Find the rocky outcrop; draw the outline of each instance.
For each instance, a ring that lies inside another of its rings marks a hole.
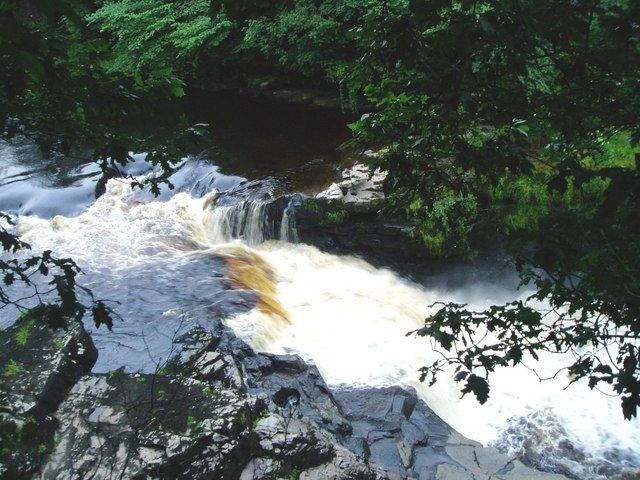
[[[357,163],[351,167],[342,171],[342,179],[340,182],[331,184],[328,188],[316,195],[315,198],[333,200],[340,200],[345,203],[367,203],[383,199],[384,195],[382,186],[387,174],[378,170],[372,173],[368,167],[361,163]],[[366,151],[365,155],[372,157],[377,155],[374,151]]]
[[[376,264],[391,266],[401,265],[407,261],[416,262],[427,258],[426,248],[412,237],[410,228],[397,218],[385,213],[382,185],[386,174],[379,171],[372,172],[362,164],[357,164],[342,172],[342,181],[333,184],[325,190],[312,197],[295,196],[290,204],[299,240],[305,243],[314,245],[324,251],[341,254],[356,254]],[[375,152],[367,152],[371,157]]]
[[[9,465],[3,457],[4,479],[35,476],[43,479],[114,478],[229,479],[391,479],[452,480],[471,478],[554,480],[562,477],[533,471],[515,460],[462,437],[443,422],[413,392],[398,387],[330,390],[316,368],[295,355],[257,354],[218,321],[213,321],[210,331],[197,327],[175,342],[175,355],[149,375],[118,370],[105,375],[88,373],[96,354],[88,336],[78,324],[67,332],[47,332],[46,327],[32,326],[38,351],[30,350],[31,361],[20,352],[11,353],[26,363],[19,382],[3,386],[3,394],[22,399],[19,415],[29,415],[40,442],[35,449],[19,435],[14,440],[22,456]],[[0,335],[4,344],[10,343],[24,325],[18,324]],[[27,391],[24,386],[46,378],[37,388]],[[55,381],[61,395],[45,386]],[[55,346],[58,350],[50,356],[47,352]]]
[[[53,330],[42,322],[23,317],[0,334],[0,446],[0,477],[5,478],[27,478],[37,471],[51,445],[58,420],[53,415],[73,385],[85,374],[90,371],[96,360],[98,354],[89,336],[80,323],[70,321],[68,330]]]
[[[298,357],[257,356],[218,323],[213,333],[196,328],[175,343],[178,354],[151,374],[138,374],[118,370],[105,375],[88,373],[95,359],[95,350],[86,332],[78,324],[66,332],[49,332],[46,326],[30,325],[33,343],[11,351],[12,358],[4,362],[6,380],[3,384],[3,400],[15,405],[14,411],[3,410],[4,422],[22,423],[11,438],[2,437],[3,452],[8,440],[14,443],[16,454],[2,457],[0,477],[56,479],[94,478],[98,479],[137,478],[231,479],[244,478],[386,478],[383,471],[368,464],[341,444],[331,431],[296,409],[288,394],[295,388],[284,389],[279,386],[284,377],[308,370]],[[4,345],[21,336],[25,327],[20,323],[1,334]],[[335,405],[327,405],[333,415],[340,415]],[[263,390],[257,386],[261,383],[270,387]],[[321,382],[322,391],[329,392]],[[24,367],[14,367],[20,361]]]
[[[334,393],[337,403],[354,429],[348,441],[354,451],[363,455],[371,462],[382,465],[389,471],[397,474],[402,478],[449,480],[467,479],[488,480],[562,480],[563,476],[535,471],[526,467],[517,459],[501,453],[464,437],[452,429],[435,414],[413,391],[396,387],[387,388],[338,390]]]
[[[245,396],[233,389],[220,387],[191,376],[172,373],[148,375],[135,375],[118,371],[108,376],[89,376],[81,380],[61,407],[58,416],[60,427],[56,434],[55,447],[42,471],[42,478],[70,479],[89,477],[101,479],[132,478],[238,478],[242,464],[250,458],[251,446],[251,423],[259,414],[263,407],[257,399]]]

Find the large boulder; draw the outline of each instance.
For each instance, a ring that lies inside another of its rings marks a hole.
[[[91,374],[82,377],[56,412],[59,426],[55,434],[54,447],[41,472],[41,478],[71,479],[85,476],[97,479],[135,478],[208,479],[267,478],[294,478],[308,471],[332,472],[330,476],[308,476],[304,478],[389,478],[381,469],[373,467],[341,445],[339,439],[323,425],[304,415],[296,408],[297,388],[306,383],[289,385],[285,392],[280,374],[306,376],[309,367],[297,357],[259,356],[218,323],[210,332],[197,327],[176,341],[176,355],[151,374],[130,373],[120,370],[104,375]],[[260,364],[265,378],[275,374],[267,389],[256,388]],[[349,472],[360,472],[367,476],[353,477]],[[340,415],[333,403],[334,415]],[[316,382],[323,383],[318,375]]]

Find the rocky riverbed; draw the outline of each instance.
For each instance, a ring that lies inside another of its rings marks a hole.
[[[463,437],[438,418],[414,392],[397,387],[330,390],[316,368],[295,355],[257,354],[217,319],[210,319],[210,329],[195,328],[174,341],[174,355],[149,375],[118,370],[105,374],[90,373],[98,353],[83,326],[73,322],[67,331],[54,331],[41,324],[22,320],[0,333],[2,352],[0,359],[0,395],[2,422],[2,478],[76,479],[155,478],[220,479],[398,479],[405,478],[449,480],[466,479],[553,480],[565,477],[533,471],[518,461]]]

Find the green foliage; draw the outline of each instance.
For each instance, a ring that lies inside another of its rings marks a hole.
[[[347,212],[344,210],[334,210],[336,211],[331,211],[326,214],[326,218],[319,223],[324,226],[332,227],[333,226],[337,226],[343,223],[347,217]]]
[[[223,11],[214,18],[209,17],[210,0],[184,0],[178,1],[156,0],[121,0],[106,2],[95,12],[88,16],[89,21],[97,25],[101,31],[111,34],[114,41],[114,55],[105,60],[106,69],[111,72],[122,72],[134,74],[141,72],[151,72],[163,69],[177,69],[183,74],[194,69],[198,58],[207,53],[208,49],[219,45],[228,35],[232,26]]]
[[[319,202],[314,199],[310,198],[309,198],[302,200],[302,205],[304,209],[315,213],[320,213],[322,209],[321,208]]]
[[[259,51],[266,60],[273,60],[285,70],[309,77],[325,77],[338,82],[343,80],[347,62],[355,56],[354,44],[350,39],[350,29],[356,25],[359,17],[373,1],[342,1],[334,0],[321,2],[296,1],[291,8],[284,8],[272,17],[263,17],[248,20],[244,29],[244,37],[239,47],[240,49]]]
[[[19,374],[25,371],[25,369],[23,365],[19,363],[12,359],[6,364],[3,374],[6,377],[11,377]]]
[[[291,471],[287,477],[287,480],[297,480],[300,476],[301,472],[298,469],[294,467]]]
[[[636,218],[640,203],[640,175],[637,169],[640,107],[637,89],[640,76],[640,3],[627,1],[603,2],[548,1],[449,2],[412,0],[390,2],[367,13],[354,37],[363,51],[361,59],[349,72],[350,82],[359,84],[378,109],[354,124],[355,146],[385,145],[381,155],[371,159],[371,166],[388,172],[385,184],[393,208],[406,215],[432,250],[452,239],[466,249],[463,238],[475,222],[491,223],[514,256],[523,282],[536,288],[532,299],[548,302],[551,312],[545,318],[526,304],[496,306],[486,312],[467,312],[463,306],[443,306],[419,333],[431,337],[449,354],[444,361],[460,367],[456,379],[464,382],[463,393],[474,392],[482,402],[487,398],[489,373],[512,360],[520,362],[524,351],[535,358],[539,351],[575,351],[576,362],[567,366],[574,379],[587,378],[592,389],[602,382],[610,384],[621,397],[624,417],[635,416],[640,400],[639,348],[640,284],[640,224]],[[438,372],[442,361],[425,369],[425,375]],[[461,212],[455,209],[456,199],[467,199]]]
[[[238,423],[241,428],[246,426],[250,424],[249,419],[249,414],[245,411],[243,410],[240,414],[238,418]]]
[[[16,480],[29,479],[36,475],[38,469],[48,454],[55,450],[58,440],[50,437],[51,425],[31,415],[5,414],[0,419],[0,463],[2,467],[2,478]],[[13,409],[5,405],[0,406],[6,412]]]
[[[600,149],[593,152],[593,159],[587,156],[583,161],[586,167],[591,168],[620,167],[629,168],[634,168],[636,164],[636,155],[640,153],[640,146],[634,144],[629,132],[618,132],[607,138],[600,139]]]
[[[420,197],[416,197],[409,205],[405,212],[410,218],[419,219],[413,233],[423,241],[426,247],[432,254],[443,257],[468,255],[471,250],[468,236],[477,218],[477,211],[478,207],[476,199],[470,196],[463,196],[448,192],[436,200],[430,208],[426,207]]]
[[[17,422],[4,415],[0,420],[0,461],[3,466],[3,478],[28,478],[18,467],[17,469],[14,461],[15,458],[25,454],[33,454],[41,456],[46,452],[46,444],[40,443],[41,439],[38,424],[32,416],[21,417]]]
[[[188,415],[190,416],[187,416],[186,424],[186,428],[190,430],[197,431],[202,430],[203,426],[203,421],[199,419],[192,415]]]
[[[254,431],[257,427],[257,426],[261,419],[265,418],[269,416],[269,412],[266,408],[259,415],[254,418],[251,424],[251,430]]]
[[[23,325],[20,329],[16,334],[16,343],[22,346],[26,345],[28,339],[29,333],[35,321],[31,320]]]
[[[62,336],[56,336],[56,337],[53,342],[53,349],[55,350],[59,350],[64,346],[65,342],[65,338]]]
[[[214,387],[208,385],[204,388],[203,392],[205,395],[210,396],[214,398],[219,398],[221,395],[220,391]]]

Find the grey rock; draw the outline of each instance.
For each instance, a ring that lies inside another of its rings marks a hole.
[[[560,480],[566,478],[561,475],[550,473],[540,472],[527,467],[514,458],[500,453],[493,448],[474,445],[453,443],[446,447],[446,454],[458,465],[444,464],[438,465],[436,480],[456,480],[460,478],[470,478],[503,480]],[[459,441],[461,436],[456,436],[453,441]]]
[[[0,455],[0,475],[4,478],[20,478],[34,474],[52,447],[57,420],[52,415],[76,381],[92,368],[97,358],[97,352],[91,339],[80,323],[69,321],[68,330],[53,330],[43,322],[21,318],[14,325],[0,332],[0,442],[5,453]]]
[[[260,446],[265,454],[285,459],[292,467],[305,468],[317,466],[330,460],[334,453],[331,436],[317,427],[312,423],[296,418],[286,417],[272,413],[258,422],[254,429],[259,439]]]
[[[242,472],[240,476],[240,480],[269,480],[277,476],[281,471],[281,466],[279,461],[271,458],[258,457],[258,458],[251,459]]]
[[[285,372],[300,373],[307,370],[307,365],[302,358],[297,355],[285,354],[282,355],[268,354],[263,355],[270,360],[274,370],[278,372]]]
[[[91,370],[97,359],[97,351],[89,335],[79,322],[69,322],[69,330],[53,330],[43,321],[20,319],[11,327],[3,331],[0,337],[0,371],[4,372],[1,378],[0,389],[0,403],[13,405],[14,413],[34,415],[44,415],[54,412],[68,391],[83,374]]]
[[[405,440],[401,440],[397,445],[397,449],[402,463],[405,468],[410,468],[413,462],[413,452],[411,444]]]
[[[49,418],[48,457],[38,476],[43,479],[69,479],[89,476],[97,480],[121,478],[249,479],[286,478],[297,475],[302,479],[387,479],[454,480],[460,478],[490,478],[506,480],[558,480],[564,477],[533,471],[514,458],[481,446],[451,429],[412,391],[398,387],[330,390],[314,365],[306,364],[299,356],[257,354],[216,320],[208,331],[198,327],[178,340],[179,352],[155,374],[137,374],[118,370],[107,375],[89,374],[88,349],[68,347],[64,354],[81,366],[69,368],[72,389],[59,406],[44,400],[42,390],[38,395],[20,390],[20,385],[5,391],[5,395],[25,397],[16,413],[50,411],[49,417],[40,416],[37,425],[44,427]],[[36,471],[42,458],[31,453],[23,455],[32,472]],[[78,342],[89,337],[78,330],[68,334]],[[62,350],[68,344],[57,340]],[[68,365],[62,360],[51,365]]]
[[[372,173],[369,168],[362,164],[358,163],[349,169],[345,169],[342,173],[342,182],[332,184],[329,188],[324,191],[317,194],[315,198],[324,199],[338,199],[348,203],[365,203],[385,198],[381,186],[387,174],[378,170]]]
[[[563,477],[532,470],[513,458],[464,437],[450,427],[442,420],[422,401],[418,399],[415,391],[394,387],[363,389],[341,389],[334,392],[335,398],[342,412],[353,427],[353,436],[363,439],[367,446],[360,450],[367,450],[369,461],[402,478],[415,478],[423,480],[489,479],[517,480],[521,479],[558,480]]]
[[[392,473],[388,472],[377,466],[369,464],[363,462],[350,451],[342,446],[336,446],[335,454],[332,460],[317,467],[306,470],[300,474],[299,480],[379,480],[383,479],[394,480],[400,480],[400,477]]]
[[[80,381],[60,408],[57,414],[61,427],[56,433],[56,446],[42,472],[42,478],[75,478],[79,475],[90,475],[98,479],[129,478],[154,476],[164,478],[232,478],[240,474],[241,467],[248,462],[252,418],[256,418],[264,407],[256,398],[243,396],[241,392],[214,386],[193,378],[150,375],[135,375],[119,371],[108,375],[90,375]]]

